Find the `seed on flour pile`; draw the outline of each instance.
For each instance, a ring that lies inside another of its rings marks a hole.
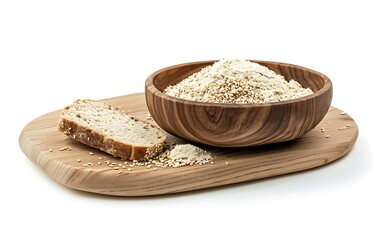
[[[219,103],[230,103],[243,104],[275,102],[294,99],[309,95],[313,93],[312,89],[302,87],[298,82],[292,79],[287,82],[283,76],[277,74],[273,71],[262,65],[245,60],[237,59],[228,60],[224,59],[206,67],[200,71],[188,77],[175,85],[167,87],[164,91],[165,94],[176,97],[200,102]]]

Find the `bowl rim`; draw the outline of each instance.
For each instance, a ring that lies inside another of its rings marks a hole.
[[[269,61],[257,60],[248,59],[248,61],[255,62],[261,64],[276,64],[282,66],[286,66],[308,71],[322,77],[324,81],[324,85],[321,89],[317,91],[312,94],[302,97],[294,99],[282,101],[275,102],[261,103],[220,103],[202,102],[185,99],[172,96],[168,95],[161,91],[154,85],[153,81],[156,76],[161,73],[165,71],[189,65],[204,64],[209,63],[213,64],[215,62],[220,60],[211,60],[197,61],[182,63],[165,67],[154,72],[147,77],[145,85],[145,90],[149,91],[161,99],[165,99],[169,101],[176,102],[182,104],[198,106],[206,107],[237,108],[247,108],[275,106],[289,105],[290,104],[307,101],[315,98],[325,93],[332,88],[332,81],[324,74],[315,70],[305,67],[293,64],[286,63],[282,62]],[[299,80],[293,79],[297,81]]]

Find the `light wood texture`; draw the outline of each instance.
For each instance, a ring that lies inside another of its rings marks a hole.
[[[287,141],[298,138],[313,128],[322,120],[330,106],[332,98],[332,84],[329,78],[319,72],[303,67],[290,64],[274,62],[256,61],[283,76],[288,80],[293,78],[305,87],[312,88],[314,94],[298,99],[274,103],[254,104],[232,104],[204,103],[186,100],[169,96],[162,92],[167,86],[175,84],[206,66],[213,64],[213,60],[201,62],[187,63],[169,67],[158,71],[149,76],[146,82],[145,94],[149,110],[158,125],[170,133],[188,140],[214,146],[225,147],[237,147],[250,146]]]
[[[333,161],[348,153],[356,141],[358,133],[357,125],[349,115],[341,114],[341,110],[332,107],[324,119],[314,129],[298,139],[289,142],[246,148],[221,148],[202,146],[201,147],[211,152],[214,158],[214,164],[188,166],[179,168],[159,168],[133,167],[131,171],[122,168],[122,173],[107,166],[104,160],[124,164],[124,162],[107,154],[77,142],[69,139],[57,130],[57,123],[60,110],[52,112],[37,118],[31,122],[22,130],[19,141],[21,149],[31,161],[41,168],[54,180],[70,188],[101,194],[124,196],[142,196],[175,193],[224,185],[275,176],[317,167]],[[116,106],[121,106],[122,109],[143,120],[147,118],[148,111],[144,99],[144,94],[134,94],[104,100]],[[168,142],[184,143],[184,140],[169,135]],[[71,151],[58,151],[63,147],[71,147]],[[93,163],[93,166],[82,166],[88,162]],[[95,155],[88,155],[91,151]],[[322,127],[325,133],[320,132]],[[81,162],[76,161],[81,158]],[[101,165],[96,164],[101,161]]]

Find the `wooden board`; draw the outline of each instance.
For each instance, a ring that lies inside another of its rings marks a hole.
[[[214,164],[196,165],[177,168],[149,168],[142,166],[129,167],[130,163],[126,163],[107,154],[69,139],[57,130],[57,123],[60,110],[46,114],[32,121],[22,130],[19,140],[20,147],[27,157],[46,172],[51,178],[67,187],[84,191],[108,195],[125,196],[142,196],[175,193],[224,185],[275,176],[305,170],[323,165],[338,159],[350,151],[358,136],[358,127],[351,117],[335,107],[331,107],[328,113],[318,126],[300,138],[294,141],[269,145],[247,148],[222,148],[199,146],[212,153]],[[147,120],[148,113],[143,93],[128,95],[104,100],[116,106],[143,120]],[[185,141],[170,135],[167,142],[185,143]],[[110,164],[115,162],[115,168],[107,166],[106,160]],[[59,151],[65,147],[70,147],[70,149]],[[324,134],[320,129],[324,128]]]

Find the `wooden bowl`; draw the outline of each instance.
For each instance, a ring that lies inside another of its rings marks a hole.
[[[330,79],[323,74],[307,68],[285,63],[250,60],[265,66],[283,76],[288,80],[293,79],[299,82],[302,86],[311,88],[314,93],[298,99],[272,103],[249,104],[205,103],[181,99],[167,95],[162,92],[167,86],[175,84],[206,66],[211,65],[216,61],[207,61],[187,63],[168,67],[155,72],[147,78],[145,86],[145,93],[147,105],[150,113],[159,126],[171,134],[194,142],[221,147],[237,147],[252,146],[286,141],[296,139],[314,128],[325,116],[330,106],[332,98],[332,84]]]

